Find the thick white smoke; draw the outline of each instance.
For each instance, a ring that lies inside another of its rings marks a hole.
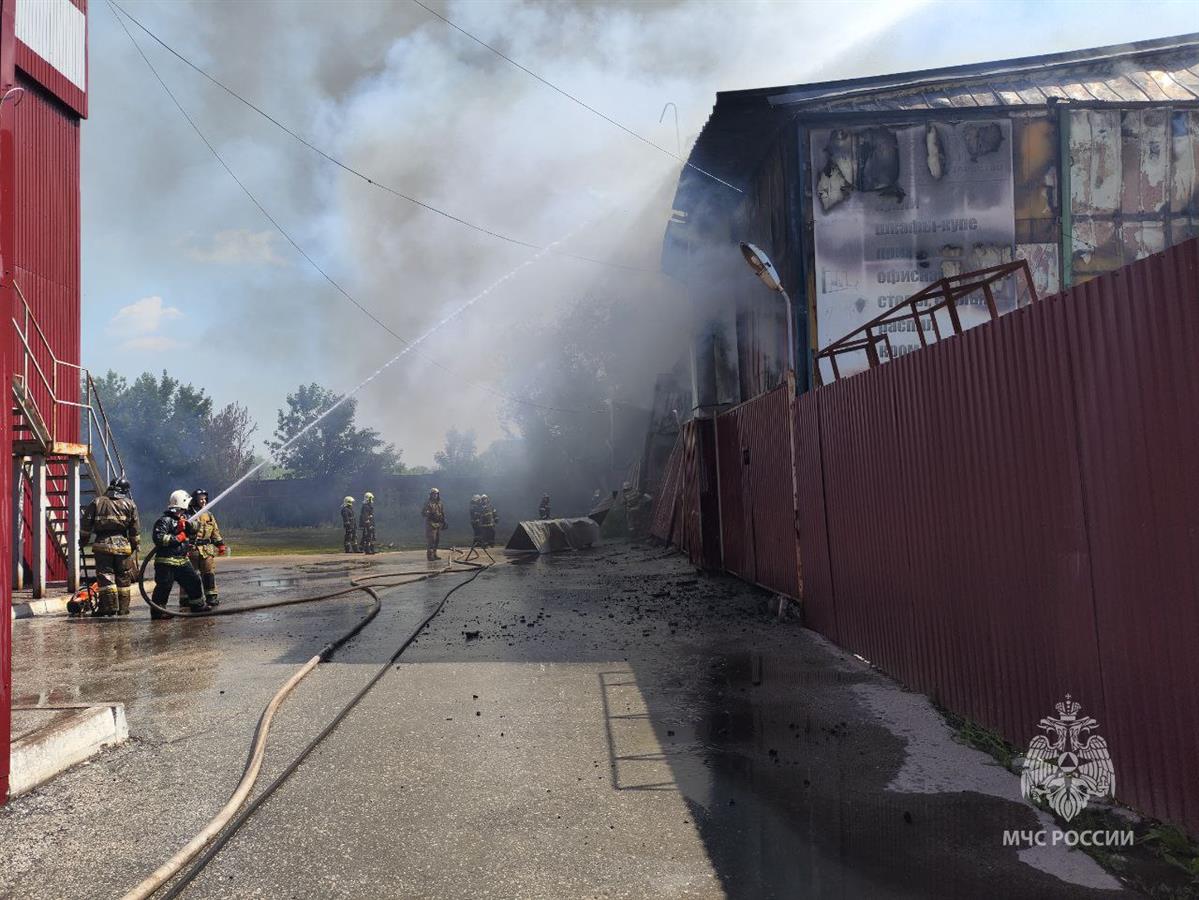
[[[127,7],[171,44],[315,142],[380,180],[484,225],[543,245],[593,219],[565,249],[653,270],[679,165],[561,97],[409,2],[280,2],[241,4],[130,2]],[[114,308],[152,294],[187,313],[178,327],[185,341],[204,345],[202,356],[109,359],[85,338],[85,363],[128,373],[178,364],[178,376],[209,388],[219,402],[246,401],[268,435],[283,395],[304,380],[347,390],[400,347],[339,296],[282,242],[260,236],[268,227],[168,104],[104,6],[96,3],[91,19],[92,120],[85,125],[85,263],[89,335],[100,333]],[[715,91],[852,76],[994,56],[997,45],[938,49],[923,2],[787,3],[685,1],[668,3],[450,2],[437,9],[540,74],[667,148],[676,146],[673,118],[657,123],[665,102],[678,104],[684,156],[711,109]],[[473,232],[371,187],[329,165],[147,42],[145,48],[239,174],[310,252],[395,331],[416,336],[456,305],[527,258],[530,251]],[[662,346],[673,347],[689,327],[685,310],[656,276],[624,276],[581,262],[548,256],[422,348],[473,381],[499,381],[499,359],[519,366],[530,322],[545,321],[585,294],[618,304],[662,304]],[[476,428],[482,446],[499,433],[496,397],[454,379],[414,353],[361,396],[360,413],[414,463],[428,463],[450,425]],[[649,355],[642,379],[648,396],[654,372],[673,362]],[[251,250],[239,255],[226,245],[241,229]],[[905,28],[913,43],[893,40]]]

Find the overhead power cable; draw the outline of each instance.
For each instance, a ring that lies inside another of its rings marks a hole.
[[[671,151],[628,127],[538,74],[428,6],[420,0],[411,1],[452,28],[549,88],[641,142],[682,163],[686,167],[694,170],[724,186],[739,193],[744,193],[741,189],[691,162],[677,153]]]
[[[268,112],[230,87],[166,42],[120,5],[110,0],[110,3],[151,39],[180,61],[214,85],[265,119],[295,140],[328,162],[374,187],[472,230],[511,244],[541,251],[546,246],[518,238],[475,223],[417,198],[368,175],[319,147]],[[656,270],[618,263],[558,249],[552,251],[556,255],[579,260],[614,269],[652,274],[659,274]]]
[[[414,350],[417,344],[395,331],[358,300],[336,280],[305,250],[264,206],[237,175],[187,111],[167,84],[117,12],[116,4],[108,0],[108,4],[118,22],[159,84],[213,156],[261,213],[287,241],[309,264],[318,273],[346,299],[387,333]],[[418,350],[417,352],[430,363],[462,380],[491,394],[514,403],[544,410],[577,414],[588,414],[592,411],[556,407],[508,394],[483,383],[466,378],[428,354]],[[540,248],[539,253],[554,252],[552,247]]]

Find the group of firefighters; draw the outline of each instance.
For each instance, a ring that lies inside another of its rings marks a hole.
[[[375,553],[374,495],[366,491],[362,508],[356,524],[354,513],[354,497],[344,497],[341,513],[344,535],[344,553],[363,552],[369,554]],[[485,494],[474,494],[470,503],[470,516],[475,546],[490,547],[494,545],[496,528],[500,517],[489,496]],[[427,560],[437,560],[441,533],[448,524],[439,488],[432,488],[421,511],[425,526]],[[549,519],[551,511],[549,494],[543,494],[538,509],[540,519]]]
[[[214,515],[204,509],[208,502],[208,492],[199,487],[191,492],[176,490],[170,495],[167,507],[154,524],[151,535],[154,546],[154,581],[151,614],[152,619],[170,618],[156,607],[167,607],[173,585],[179,584],[182,595],[180,603],[183,608],[195,612],[207,611],[219,604],[215,575],[216,557],[226,555],[227,548]],[[129,615],[132,596],[132,586],[138,570],[137,556],[140,549],[140,525],[138,509],[132,498],[130,482],[122,476],[112,479],[104,494],[94,499],[83,512],[80,533],[80,551],[92,544],[97,591],[95,615],[104,617]]]
[[[214,515],[205,510],[209,497],[207,490],[199,488],[192,491],[176,490],[170,495],[167,507],[155,522],[151,532],[155,555],[151,618],[170,618],[156,607],[167,607],[174,584],[181,586],[181,607],[192,612],[205,612],[220,604],[215,576],[216,558],[228,552]],[[134,580],[138,575],[140,542],[139,513],[126,477],[113,478],[104,494],[94,499],[83,512],[80,533],[80,551],[91,543],[95,567],[96,617],[124,616],[129,614]],[[376,553],[374,494],[366,492],[356,521],[353,497],[345,496],[341,511],[347,553]],[[475,494],[470,501],[470,518],[476,546],[493,547],[499,515],[488,494]],[[427,560],[437,560],[441,532],[448,526],[440,491],[433,487],[421,511],[425,524]],[[544,494],[538,506],[539,518],[548,519],[551,515],[549,494]]]
[[[371,555],[376,554],[376,540],[374,514],[374,493],[365,492],[362,506],[356,524],[354,512],[354,499],[351,495],[344,498],[341,510],[341,515],[344,532],[344,553],[361,553]]]

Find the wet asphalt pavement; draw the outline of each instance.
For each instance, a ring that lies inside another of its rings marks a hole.
[[[247,824],[186,893],[196,897],[1114,897],[1117,884],[1083,853],[1057,848],[1029,854],[1001,846],[1003,829],[1037,829],[1046,823],[1019,798],[1019,780],[982,754],[960,746],[929,704],[792,622],[778,623],[765,611],[766,595],[729,578],[697,576],[682,557],[655,550],[617,545],[492,568],[458,593],[397,666]],[[116,700],[126,702],[132,740],[61,776],[0,812],[0,893],[18,897],[117,896],[169,856],[221,806],[239,777],[258,714],[279,685],[335,633],[350,627],[370,604],[351,598],[196,623],[16,621],[14,685],[18,702]],[[261,784],[267,783],[369,677],[461,574],[385,591],[383,611],[367,630],[300,685],[276,718]],[[346,585],[347,564],[342,558],[234,559],[221,574],[225,600],[317,593]],[[409,555],[387,554],[351,567],[424,566]]]

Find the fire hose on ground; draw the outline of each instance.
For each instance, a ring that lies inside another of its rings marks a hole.
[[[495,563],[477,563],[461,557],[461,551],[452,548],[450,564],[432,571],[393,571],[351,578],[351,587],[321,595],[200,611],[170,610],[153,602],[145,587],[145,572],[154,552],[150,552],[140,566],[138,583],[143,599],[152,608],[169,616],[183,618],[201,618],[228,615],[333,599],[356,593],[366,593],[372,600],[370,611],[346,632],[328,643],[288,679],[265,707],[255,731],[250,755],[240,781],[227,802],[205,827],[167,861],[125,895],[124,900],[138,900],[152,896],[203,851],[203,856],[163,895],[167,898],[177,897],[206,866],[259,807],[289,778],[305,759],[340,723],[375,685],[425,628],[442,610],[453,593],[471,582]],[[392,655],[288,765],[248,806],[243,807],[260,773],[268,735],[275,714],[282,702],[305,677],[355,636],[378,615],[382,605],[377,589],[406,585],[453,573],[472,573],[446,592],[438,603],[407,636]]]

